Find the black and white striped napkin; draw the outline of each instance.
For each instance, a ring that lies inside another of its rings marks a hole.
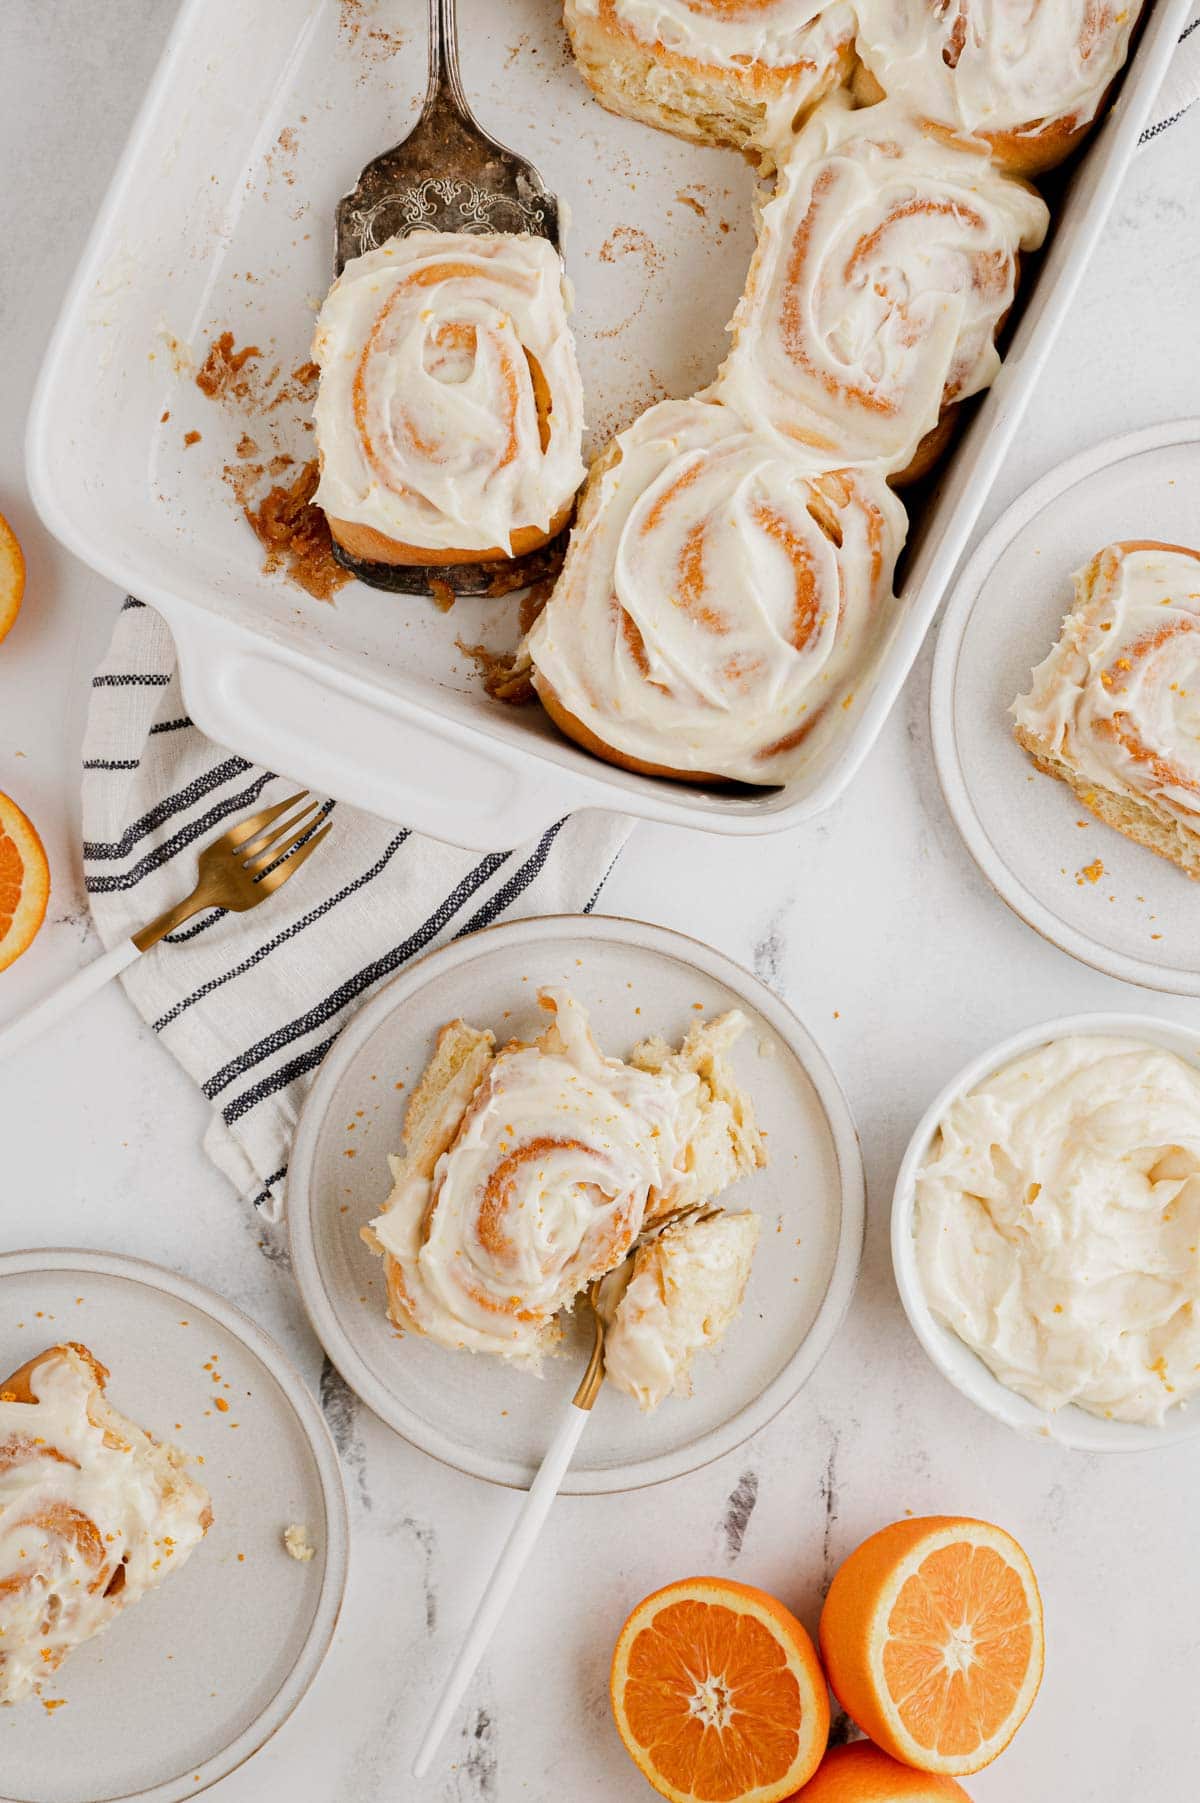
[[[512,915],[590,912],[631,828],[622,817],[591,810],[559,820],[534,844],[484,855],[454,849],[329,800],[335,829],[297,877],[260,908],[241,915],[213,912],[197,917],[132,966],[122,979],[137,1009],[202,1089],[214,1109],[204,1148],[237,1189],[271,1221],[284,1212],[289,1149],[303,1097],[325,1052],[360,1003],[415,955]],[[132,598],[124,604],[106,660],[95,677],[84,747],[83,816],[85,881],[95,922],[106,948],[119,942],[187,893],[194,879],[196,852],[223,827],[299,787],[213,744],[186,718],[169,630],[160,615]]]
[[[1150,123],[1142,133],[1139,141],[1143,144],[1157,137],[1178,121],[1200,96],[1200,7],[1194,11],[1182,33],[1157,95]]]

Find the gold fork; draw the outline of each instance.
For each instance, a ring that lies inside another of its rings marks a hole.
[[[585,1293],[593,1314],[593,1343],[588,1365],[574,1397],[566,1407],[477,1608],[457,1658],[450,1672],[411,1769],[417,1779],[427,1775],[438,1747],[536,1545],[542,1527],[560,1487],[604,1379],[605,1325],[600,1306],[600,1288],[643,1246],[683,1219],[705,1220],[720,1211],[704,1204],[688,1204],[663,1213],[641,1230],[622,1263],[590,1284]]]
[[[301,791],[226,830],[199,854],[197,885],[185,899],[89,965],[0,1032],[0,1060],[62,1018],[170,932],[197,913],[214,907],[240,913],[258,905],[290,880],[330,832],[332,823],[321,824],[322,804]],[[290,814],[299,802],[307,804]]]

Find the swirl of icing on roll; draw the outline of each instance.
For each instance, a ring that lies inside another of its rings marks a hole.
[[[1194,832],[1200,829],[1200,552],[1170,545],[1132,541],[1107,546],[1075,575],[1075,602],[1056,645],[1034,672],[1031,691],[1012,705],[1015,719],[1045,750],[1069,763],[1084,778],[1119,793],[1150,800]]]
[[[617,439],[593,471],[562,575],[526,642],[541,699],[566,731],[652,769],[769,784],[785,779],[826,710],[852,703],[852,682],[889,607],[891,571],[905,534],[905,511],[881,479],[862,469],[820,473],[818,463],[775,436],[750,430],[730,408],[700,399],[658,403]]]
[[[680,1167],[700,1088],[696,1072],[677,1069],[659,1075],[602,1055],[593,1039],[584,1009],[566,992],[550,990],[539,997],[555,1020],[537,1044],[502,1050],[473,1092],[447,1150],[437,1160],[431,1178],[399,1159],[392,1165],[397,1181],[383,1214],[370,1224],[377,1245],[390,1255],[389,1292],[404,1323],[445,1345],[535,1362],[559,1334],[553,1319],[592,1279],[608,1271],[627,1254],[659,1194],[683,1173]]]
[[[763,214],[747,286],[731,327],[735,342],[714,390],[722,401],[837,459],[878,461],[886,471],[903,471],[945,407],[988,386],[1001,364],[993,340],[1014,296],[1018,251],[1037,248],[1048,225],[1047,207],[1031,189],[998,173],[982,151],[936,138],[902,107],[889,102],[858,111],[838,97],[823,103],[796,141]]]
[[[212,1521],[207,1494],[182,1469],[182,1455],[159,1444],[107,1406],[102,1393],[107,1373],[82,1346],[51,1347],[0,1388],[0,1701],[16,1702],[59,1666],[72,1649],[105,1627],[114,1615],[183,1564]]]
[[[971,0],[856,0],[859,20],[858,52],[869,71],[889,94],[899,96],[930,118],[969,134],[1011,140],[1010,155],[1030,173],[1057,160],[1070,146],[1070,135],[1091,123],[1108,86],[1123,65],[1141,0]]]
[[[545,537],[564,523],[581,479],[582,389],[567,320],[566,282],[559,255],[546,240],[534,237],[416,232],[349,261],[322,305],[312,350],[322,372],[314,416],[321,470],[316,500],[331,519],[373,529],[401,545],[432,551],[512,551],[514,533],[533,530]]]

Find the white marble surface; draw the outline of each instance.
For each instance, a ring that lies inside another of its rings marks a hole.
[[[613,1636],[628,1606],[652,1587],[697,1569],[730,1573],[778,1592],[813,1627],[832,1567],[866,1532],[908,1510],[977,1513],[1004,1523],[1028,1548],[1043,1580],[1050,1652],[1041,1700],[1008,1754],[968,1786],[975,1799],[1194,1800],[1200,1585],[1194,1530],[1200,1441],[1150,1458],[1088,1458],[1024,1444],[971,1409],[926,1363],[899,1310],[886,1249],[889,1190],[906,1137],[932,1091],[973,1051],[1037,1018],[1081,1008],[1124,1008],[1195,1021],[1196,1006],[1127,988],[1073,963],[1012,918],[975,872],[946,814],[931,766],[927,729],[928,650],[865,769],[840,807],[805,832],[734,847],[702,837],[640,827],[605,894],[608,911],[646,915],[715,943],[779,987],[826,1046],[859,1118],[870,1184],[869,1244],[857,1300],[831,1353],[798,1401],[750,1446],[666,1489],[561,1504],[550,1521],[538,1574],[480,1673],[442,1773],[417,1788],[407,1774],[414,1739],[514,1508],[513,1498],[438,1468],[350,1404],[337,1411],[355,1534],[351,1589],[333,1652],[306,1703],[268,1749],[218,1789],[221,1803],[432,1798],[438,1803],[638,1803],[650,1794],[626,1760],[609,1721],[605,1674]],[[48,924],[33,951],[3,979],[5,1017],[69,972],[94,949],[78,872],[78,757],[89,675],[106,644],[118,594],[55,546],[34,518],[23,486],[21,424],[51,317],[175,9],[169,0],[44,0],[2,10],[0,132],[0,499],[29,551],[29,595],[22,619],[0,655],[0,786],[19,795],[45,833],[55,881]],[[57,1242],[125,1250],[181,1269],[224,1292],[278,1335],[315,1383],[321,1362],[286,1273],[258,1253],[259,1229],[201,1155],[204,1102],[114,989],[61,1033],[0,1072],[0,1249]],[[1200,410],[1195,297],[1200,287],[1200,109],[1138,156],[1088,283],[988,509],[989,519],[1028,482],[1078,447],[1117,430]]]

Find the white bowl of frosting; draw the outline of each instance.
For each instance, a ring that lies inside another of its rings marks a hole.
[[[976,1058],[936,1097],[915,1131],[898,1174],[892,1216],[893,1261],[901,1298],[916,1335],[943,1375],[981,1408],[1020,1432],[1086,1451],[1136,1450],[1180,1440],[1200,1430],[1200,1031],[1134,1014],[1091,1014],[1036,1024]]]

